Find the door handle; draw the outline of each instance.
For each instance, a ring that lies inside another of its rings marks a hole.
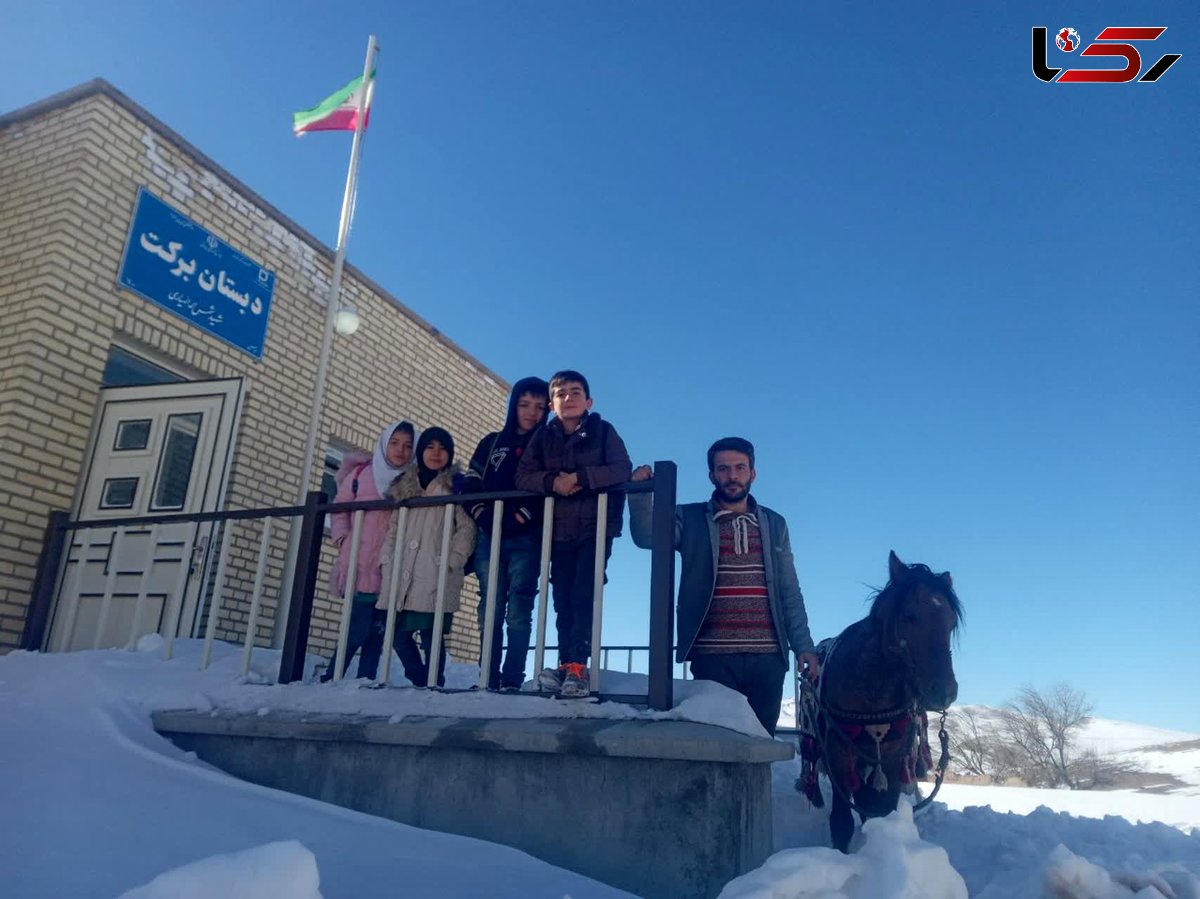
[[[209,535],[204,535],[199,537],[193,546],[191,554],[190,570],[190,574],[194,576],[198,575],[204,559],[209,543]]]

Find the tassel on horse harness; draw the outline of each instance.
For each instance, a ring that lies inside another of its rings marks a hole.
[[[876,755],[874,773],[870,781],[871,788],[881,792],[887,790],[889,783],[882,766],[882,742],[884,738],[892,728],[892,722],[878,724],[868,724],[864,726],[864,730],[875,741]]]

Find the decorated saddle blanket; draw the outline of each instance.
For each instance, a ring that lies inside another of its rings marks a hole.
[[[885,764],[901,753],[899,769],[901,791],[914,793],[916,780],[933,769],[926,712],[903,712],[884,719],[874,720],[861,716],[842,717],[825,708],[820,699],[820,677],[816,686],[805,683],[798,716],[802,772],[795,785],[797,790],[807,796],[815,807],[823,807],[824,802],[819,783],[820,771],[833,778],[832,766],[839,778],[836,785],[847,796],[851,796],[866,784],[876,791],[887,791],[889,784]],[[828,638],[817,644],[816,651],[824,674],[826,660],[834,648],[835,638]]]

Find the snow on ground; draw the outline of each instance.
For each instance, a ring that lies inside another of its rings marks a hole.
[[[993,811],[1026,815],[1045,805],[1075,817],[1101,819],[1115,815],[1134,823],[1160,822],[1188,833],[1200,827],[1200,803],[1195,796],[1180,794],[1157,794],[1130,790],[1092,791],[1052,790],[1017,787],[944,784],[936,799],[951,809],[960,810],[974,806],[989,806]]]
[[[295,840],[272,843],[248,850],[209,857],[161,874],[148,884],[124,893],[120,899],[210,899],[214,896],[304,899],[320,899],[318,866],[315,856]]]
[[[1129,757],[1142,765],[1145,770],[1168,775],[1173,778],[1185,781],[1190,785],[1171,791],[1175,794],[1183,794],[1200,798],[1200,742],[1192,741],[1194,748],[1172,752],[1164,750],[1152,754],[1128,753]]]
[[[972,899],[1126,899],[1200,899],[1200,797],[1115,791],[1040,790],[994,786],[943,785],[934,803],[915,814],[916,830],[923,842],[944,848],[950,865],[961,877]],[[797,899],[911,899],[952,895],[947,872],[916,851],[903,822],[907,808],[887,820],[900,819],[893,828],[856,832],[851,848],[861,853],[874,842],[873,856],[889,858],[896,888],[874,893],[864,888],[861,878],[823,892],[759,892],[758,896]],[[815,810],[792,787],[800,769],[798,759],[773,765],[774,833],[776,854],[795,866],[804,855],[819,850],[788,848],[828,845],[828,809]],[[1158,892],[1137,892],[1158,883]],[[828,805],[830,785],[821,781]],[[924,859],[924,866],[913,870],[917,857]]]
[[[157,652],[106,651],[48,655],[14,652],[0,658],[0,768],[6,780],[0,812],[0,889],[5,897],[113,897],[145,884],[138,897],[221,896],[225,898],[294,896],[344,897],[401,893],[413,897],[478,896],[523,897],[615,897],[629,894],[493,843],[424,830],[236,780],[185,754],[153,731],[148,715],[153,708],[211,707],[216,699],[237,697],[244,708],[268,707],[282,694],[299,707],[293,693],[303,690],[325,702],[352,707],[354,692],[375,695],[410,691],[355,691],[350,687],[273,687],[239,684],[240,651],[218,645],[213,668],[199,673],[197,643],[177,643],[177,658],[164,663]]]
[[[257,651],[250,677],[240,677],[240,650],[218,644],[210,670],[198,672],[199,644],[180,640],[175,660],[162,662],[159,642],[150,639],[136,652],[109,651],[48,655],[15,652],[0,658],[0,767],[7,779],[0,811],[0,870],[6,896],[200,897],[350,896],[401,891],[407,896],[607,897],[626,894],[496,844],[422,830],[235,780],[183,753],[152,731],[149,712],[170,708],[284,709],[378,715],[670,717],[708,722],[750,733],[762,733],[742,698],[713,684],[676,681],[677,707],[667,714],[649,713],[618,704],[560,703],[534,697],[365,688],[364,683],[271,685],[278,654]],[[811,809],[793,787],[799,760],[773,765],[775,855],[760,869],[730,883],[723,896],[801,899],[1039,899],[1200,899],[1200,778],[1192,745],[1165,738],[1181,735],[1128,725],[1107,721],[1109,748],[1172,759],[1185,788],[1168,793],[1043,791],[1000,787],[944,786],[935,804],[913,816],[908,807],[856,833],[852,857],[828,850],[827,811]],[[644,693],[645,677],[605,672],[605,690]],[[478,669],[452,664],[447,675],[452,686],[468,686]]]
[[[914,823],[912,808],[906,804],[893,815],[867,822],[863,829],[863,841],[857,853],[846,855],[825,847],[786,850],[776,853],[760,868],[730,882],[721,893],[721,899],[759,899],[763,897],[812,897],[816,899],[880,899],[910,897],[928,899],[968,899],[967,887],[962,877],[951,865],[945,849],[922,840]]]
[[[1119,758],[1128,760],[1150,774],[1163,775],[1162,784],[1149,780],[1143,789],[1168,791],[1174,795],[1187,795],[1200,798],[1200,738],[1187,741],[1161,744],[1118,752]]]
[[[348,679],[318,686],[306,683],[272,684],[279,667],[279,653],[256,649],[250,674],[240,678],[241,651],[214,643],[214,662],[205,677],[193,678],[200,650],[190,641],[175,641],[177,659],[165,664],[170,676],[142,677],[144,660],[157,659],[162,639],[156,636],[141,639],[138,653],[116,653],[109,670],[116,677],[118,668],[128,672],[127,685],[139,706],[149,711],[173,708],[208,710],[218,709],[265,714],[270,711],[300,711],[356,715],[387,716],[396,721],[403,717],[428,715],[473,718],[525,718],[540,717],[581,718],[668,719],[712,723],[759,737],[767,735],[740,694],[712,682],[675,681],[675,707],[668,712],[650,712],[619,703],[557,702],[538,695],[498,695],[485,691],[465,692],[479,681],[479,667],[449,660],[446,673],[447,688],[465,691],[453,693],[411,689],[372,689],[367,681]],[[606,692],[646,695],[647,676],[603,671],[602,686]],[[394,657],[389,680],[395,687],[411,687]]]

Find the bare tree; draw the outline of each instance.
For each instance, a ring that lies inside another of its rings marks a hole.
[[[1011,777],[1020,777],[1022,773],[1022,759],[1019,751],[1013,746],[1004,741],[997,735],[995,743],[989,755],[991,768],[990,775],[994,783],[1000,784],[1005,782]]]
[[[1129,785],[1131,779],[1143,771],[1142,766],[1131,760],[1112,756],[1101,756],[1093,749],[1088,749],[1071,761],[1071,777],[1077,789],[1110,789]]]
[[[952,756],[961,772],[972,775],[992,777],[991,755],[996,744],[996,735],[992,730],[986,727],[981,716],[971,706],[955,707],[950,713],[953,724],[951,732],[954,736]]]
[[[1032,785],[1079,787],[1078,770],[1072,771],[1074,743],[1080,729],[1090,716],[1092,708],[1084,693],[1064,683],[1060,683],[1043,692],[1028,685],[1023,686],[1015,699],[1006,704],[1001,713],[1001,734],[1003,741],[1017,751],[1021,776]]]
[[[987,777],[995,783],[1002,783],[1011,777],[1020,775],[1022,771],[1022,754],[1004,736],[1003,718],[990,715],[970,706],[954,708],[950,713],[952,719],[953,759],[961,773]]]

